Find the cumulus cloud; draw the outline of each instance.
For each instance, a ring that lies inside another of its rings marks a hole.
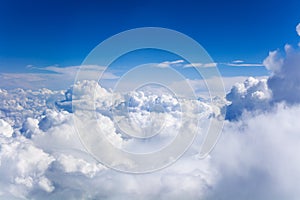
[[[227,112],[227,119],[222,136],[211,155],[201,160],[198,155],[202,139],[196,138],[192,146],[176,163],[158,172],[138,175],[122,173],[110,169],[95,160],[86,150],[81,143],[74,126],[72,103],[80,103],[84,109],[88,100],[93,99],[95,112],[106,138],[119,147],[140,152],[148,145],[150,151],[156,148],[156,142],[141,143],[137,140],[125,136],[112,119],[112,109],[120,118],[119,122],[130,126],[131,130],[147,127],[148,123],[154,123],[152,127],[160,126],[163,121],[166,128],[158,141],[174,138],[174,131],[180,122],[178,118],[180,111],[178,105],[181,101],[185,109],[189,110],[193,116],[200,116],[200,133],[208,126],[207,120],[220,112],[220,105],[210,105],[206,99],[179,99],[167,93],[155,94],[144,91],[114,94],[94,81],[80,81],[64,92],[45,89],[36,91],[19,89],[11,90],[0,89],[0,199],[173,199],[262,199],[297,199],[300,195],[298,187],[300,183],[300,160],[297,154],[300,150],[300,127],[297,118],[300,114],[299,97],[299,50],[286,45],[284,53],[280,54],[279,50],[270,53],[263,63],[273,72],[269,78],[261,79],[249,78],[242,83],[235,84],[226,97],[228,101]]]
[[[280,50],[270,51],[268,57],[262,62],[270,72],[271,70],[271,75],[265,80],[256,80],[252,78],[247,80],[242,84],[236,84],[227,95],[226,98],[231,102],[229,106],[227,106],[227,120],[236,119],[245,111],[262,111],[267,110],[275,104],[281,102],[285,102],[288,104],[298,104],[300,100],[300,52],[299,48],[294,48],[290,45],[285,45],[283,53]]]
[[[0,119],[0,134],[4,136],[8,137],[12,136],[13,132],[13,128],[5,121],[2,119]]]
[[[231,120],[237,119],[241,116],[244,111],[263,110],[267,110],[269,107],[269,103],[271,96],[271,92],[268,87],[266,78],[260,80],[250,77],[242,83],[237,83],[232,87],[231,91],[227,94],[226,98],[231,104],[227,106],[226,111],[226,119]]]
[[[47,108],[47,104],[39,109],[46,109],[36,117],[30,117],[24,116],[22,125],[18,128],[13,128],[5,121],[1,120],[0,134],[1,146],[0,154],[1,198],[16,199],[56,199],[60,198],[77,199],[168,199],[172,198],[205,199],[246,199],[250,197],[257,199],[294,199],[300,195],[297,189],[300,171],[300,161],[294,153],[299,151],[300,138],[298,132],[299,128],[296,116],[300,114],[299,106],[289,106],[282,104],[270,110],[266,113],[255,114],[249,112],[243,114],[239,121],[226,123],[224,133],[212,155],[202,160],[197,157],[198,150],[201,141],[196,140],[194,145],[190,149],[179,161],[169,167],[154,173],[138,175],[126,174],[114,171],[97,162],[86,151],[82,145],[74,128],[72,114],[64,109],[67,103],[59,107]],[[161,96],[138,91],[117,96],[116,101],[110,101],[110,92],[91,81],[83,81],[74,85],[71,90],[67,90],[63,101],[69,103],[73,100],[81,100],[87,98],[97,90],[96,106],[100,121],[110,127],[111,123],[110,113],[105,112],[107,106],[113,105],[122,110],[123,103],[128,103],[129,112],[133,115],[134,123],[139,123],[141,127],[148,119],[147,113],[151,110],[159,113],[163,107],[166,112],[164,117],[168,117],[169,129],[178,123],[172,116],[172,112],[178,112],[178,100],[167,95]],[[243,83],[235,85],[228,98],[236,99],[235,106],[245,107],[250,106],[242,102],[244,98],[251,101],[253,107],[271,99],[266,80],[260,80],[250,78]],[[108,128],[115,138],[108,136],[115,141],[120,140],[123,145],[128,145],[127,150],[132,151],[142,149],[143,145],[135,141],[122,143],[127,140],[122,137],[117,137],[117,129]],[[212,107],[199,101],[186,100],[186,104],[191,110],[196,103],[203,107],[198,113],[195,109],[195,114],[202,114],[205,120],[213,111]],[[17,90],[21,93],[26,93],[40,95],[40,92]],[[10,91],[3,91],[5,98],[11,98]],[[71,96],[73,90],[77,90],[78,96]],[[171,138],[172,134],[166,134],[159,139],[166,137]],[[46,92],[57,97],[57,92]],[[141,111],[144,115],[138,115]],[[130,149],[133,145],[136,149]],[[13,117],[9,115],[8,120]]]
[[[138,175],[126,174],[114,171],[97,162],[86,151],[82,145],[74,127],[70,105],[73,99],[77,101],[90,98],[96,92],[95,107],[98,113],[98,119],[108,128],[110,135],[106,135],[113,141],[127,146],[128,151],[136,151],[145,150],[145,145],[133,140],[128,142],[126,138],[118,136],[118,130],[113,128],[114,124],[111,120],[111,113],[107,112],[112,105],[122,113],[122,106],[126,105],[133,121],[132,127],[145,126],[146,121],[158,119],[168,119],[167,130],[174,130],[178,122],[173,114],[178,112],[178,99],[166,94],[160,95],[139,91],[116,95],[114,101],[111,100],[111,92],[103,88],[93,81],[81,81],[73,86],[63,94],[59,92],[47,90],[40,91],[18,90],[2,90],[2,98],[7,99],[2,106],[8,110],[13,109],[18,101],[23,110],[32,109],[23,102],[31,98],[41,98],[47,96],[42,102],[32,103],[32,107],[36,109],[36,115],[20,115],[21,126],[13,128],[7,122],[13,122],[15,114],[5,116],[5,121],[1,120],[1,129],[0,172],[1,198],[14,199],[56,199],[60,198],[77,199],[174,199],[178,198],[199,199],[245,199],[251,196],[256,199],[276,199],[277,196],[288,199],[296,198],[299,194],[297,188],[299,178],[294,176],[300,173],[300,161],[294,153],[299,150],[298,124],[296,118],[300,113],[299,105],[292,107],[283,105],[279,106],[267,113],[258,114],[252,117],[253,113],[244,114],[240,121],[234,122],[226,122],[224,134],[212,155],[202,160],[197,157],[201,140],[196,140],[194,144],[179,161],[169,167],[154,173]],[[235,107],[254,109],[263,108],[263,104],[271,99],[266,79],[260,80],[249,78],[243,83],[235,85],[227,98],[232,99]],[[207,119],[214,111],[210,105],[196,100],[185,100],[185,106]],[[172,131],[161,136],[159,140],[170,139],[174,136]],[[8,103],[16,96],[20,97],[16,102]],[[149,141],[149,149],[158,147]],[[150,112],[162,113],[151,118]],[[290,165],[286,166],[287,160],[293,159]],[[193,109],[197,105],[202,109]],[[265,126],[271,122],[272,126]],[[247,104],[242,101],[247,100]]]
[[[1,138],[0,160],[1,187],[0,198],[18,199],[22,198],[51,199],[63,198],[84,199],[90,198],[99,199],[157,199],[180,198],[198,199],[202,197],[207,189],[215,182],[215,172],[210,170],[210,157],[202,160],[197,157],[197,146],[193,147],[185,157],[170,167],[153,174],[133,175],[120,173],[105,167],[88,154],[82,145],[74,127],[72,114],[69,109],[72,101],[81,101],[95,96],[95,106],[98,114],[97,118],[106,130],[108,139],[117,146],[122,146],[129,151],[151,151],[156,149],[158,145],[166,145],[175,135],[174,131],[179,123],[177,116],[180,111],[177,99],[167,94],[155,94],[139,91],[116,95],[115,100],[111,101],[112,93],[98,85],[95,81],[80,81],[63,94],[59,91],[43,90],[38,91],[24,90],[2,90],[2,97],[5,101],[0,108],[5,111],[3,118],[11,123],[14,128],[4,120],[0,121]],[[120,135],[119,130],[115,128],[111,118],[111,113],[107,111],[113,106],[119,114],[123,114],[122,106],[128,105],[129,117],[133,120],[128,124],[134,129],[148,126],[149,120],[160,127],[164,121],[164,129],[158,141],[141,142],[133,139],[129,140]],[[213,111],[208,104],[195,100],[186,100],[184,105],[196,115],[202,115],[201,119],[207,119]],[[18,109],[16,105],[20,105],[23,109]],[[32,99],[29,106],[28,99]],[[17,116],[17,111],[22,113]],[[196,144],[200,145],[201,140]]]
[[[279,50],[269,53],[269,56],[265,60],[266,66],[273,72],[272,76],[268,80],[268,87],[272,90],[273,96],[273,101],[276,102],[285,101],[292,104],[300,102],[300,90],[299,86],[300,82],[300,53],[299,49],[295,49],[289,45],[285,45],[285,56],[282,55],[280,56]]]
[[[264,65],[272,72],[269,78],[261,80],[250,78],[243,83],[236,84],[226,96],[229,101],[227,108],[227,119],[231,120],[236,118],[237,121],[226,122],[223,135],[212,155],[213,160],[211,165],[216,167],[216,171],[221,172],[216,176],[217,182],[208,193],[204,199],[297,199],[300,195],[297,186],[299,184],[300,166],[300,161],[295,152],[299,152],[300,129],[297,117],[300,113],[299,100],[299,77],[300,79],[299,68],[300,58],[299,49],[294,49],[291,45],[286,45],[283,53],[279,50],[271,51],[268,56],[264,61]]]

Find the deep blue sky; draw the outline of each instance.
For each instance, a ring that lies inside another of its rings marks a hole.
[[[218,1],[214,0],[200,1],[111,1],[75,1],[71,0],[59,1],[53,0],[49,1],[31,0],[8,0],[0,2],[0,66],[1,72],[17,72],[26,71],[26,66],[31,65],[42,67],[56,64],[62,66],[79,65],[87,54],[99,43],[109,37],[122,31],[138,27],[155,26],[173,29],[188,35],[199,42],[217,62],[227,62],[238,59],[248,62],[261,62],[267,55],[269,50],[273,50],[287,43],[296,44],[299,39],[295,31],[295,27],[300,21],[300,0],[288,1],[280,1],[260,0],[244,1],[240,0],[232,1]]]

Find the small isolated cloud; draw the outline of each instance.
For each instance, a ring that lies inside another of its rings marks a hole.
[[[232,63],[243,63],[245,61],[241,60],[236,60],[232,61]]]
[[[221,63],[221,64],[229,66],[244,67],[256,67],[265,66],[261,63],[245,63],[244,61],[240,60],[236,60],[234,61],[233,61],[229,63]]]
[[[217,63],[213,62],[211,63],[192,63],[186,64],[183,66],[184,68],[195,67],[204,67],[202,68],[216,67],[217,65]]]
[[[300,22],[296,27],[297,34],[300,36]]]
[[[157,67],[164,68],[171,67],[175,67],[183,65],[181,64],[185,62],[184,60],[176,60],[174,61],[165,61],[161,63],[158,64]]]

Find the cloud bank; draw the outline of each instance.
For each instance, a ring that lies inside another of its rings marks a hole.
[[[167,141],[173,137],[178,122],[178,99],[166,94],[155,94],[139,91],[114,95],[94,81],[83,81],[77,83],[64,92],[45,89],[35,91],[19,89],[11,90],[0,89],[1,100],[0,105],[0,199],[166,199],[218,199],[222,200],[235,199],[270,199],[279,200],[284,199],[295,200],[299,199],[300,170],[299,145],[300,141],[298,116],[300,115],[299,92],[300,69],[299,64],[299,50],[287,45],[282,53],[278,50],[270,52],[263,64],[271,71],[271,77],[259,80],[251,77],[242,83],[235,84],[227,95],[227,119],[222,136],[211,155],[201,161],[198,156],[201,139],[197,139],[188,151],[174,165],[154,173],[137,175],[122,173],[107,168],[90,156],[83,147],[76,133],[72,116],[72,101],[80,101],[85,103],[84,99],[95,98],[95,106],[101,127],[107,133],[106,137],[117,146],[127,147],[129,151],[145,151],[157,148],[157,143],[148,141],[148,150],[144,148],[146,144],[125,137],[112,122],[111,112],[106,112],[113,107],[121,117],[133,119],[129,124],[134,129],[147,126],[149,121],[157,125],[164,120],[167,128],[164,133],[159,137],[159,141]],[[194,110],[193,114],[201,116],[201,131],[207,127],[207,119],[216,116],[218,105],[210,105],[201,98],[197,100],[184,99],[184,104],[189,110]],[[77,96],[72,95],[76,89]],[[124,104],[128,108],[125,113]]]

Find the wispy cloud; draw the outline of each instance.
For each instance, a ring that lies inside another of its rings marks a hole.
[[[246,63],[245,61],[241,60],[233,60],[235,61],[224,63],[218,63],[220,64],[229,66],[244,67],[259,67],[264,66],[263,63]]]
[[[40,70],[40,72],[22,73],[0,73],[0,87],[5,88],[15,88],[17,87],[29,89],[38,89],[44,87],[55,89],[62,89],[67,87],[73,83],[79,70],[80,70],[80,75],[81,79],[90,80],[98,80],[100,74],[102,73],[102,80],[115,80],[120,77],[111,72],[106,72],[105,67],[101,66],[94,65],[72,66],[65,67],[53,66],[43,67],[43,68],[30,65],[26,66],[30,70],[31,69]],[[42,73],[47,72],[49,73]]]
[[[158,64],[157,67],[163,68],[172,67],[181,67],[186,68],[199,67],[206,68],[213,67],[217,67],[218,65],[222,65],[240,67],[261,67],[265,65],[262,63],[247,63],[243,60],[241,60],[237,59],[239,60],[234,60],[230,62],[220,62],[202,63],[187,63],[183,60],[167,61],[163,62]]]
[[[232,63],[243,63],[245,61],[241,60],[236,60],[232,61]]]
[[[105,72],[106,67],[102,66],[94,65],[87,65],[75,66],[61,67],[57,66],[53,65],[55,66],[50,66],[42,68],[36,67],[30,67],[32,68],[44,71],[53,72],[60,74],[66,75],[74,77],[79,71],[80,69],[80,73],[83,73],[85,77],[89,80],[89,79],[93,79],[97,78],[99,73],[104,73],[103,75],[103,79],[115,79],[119,78],[119,77],[110,72]]]
[[[191,63],[183,65],[184,68],[195,67],[202,67],[206,68],[211,67],[216,67],[218,63],[213,62],[211,63]]]
[[[176,60],[174,61],[165,61],[161,63],[160,63],[156,66],[162,68],[173,67],[182,66],[182,64],[186,61],[182,60]]]

